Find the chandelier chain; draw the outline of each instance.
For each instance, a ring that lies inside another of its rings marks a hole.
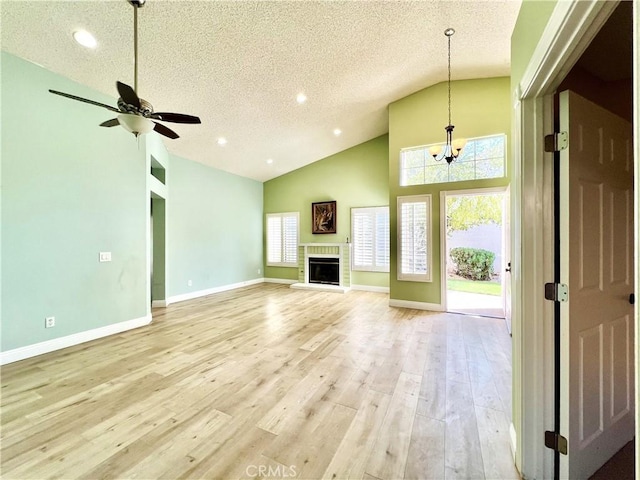
[[[448,124],[451,125],[451,36],[448,36],[448,93]]]

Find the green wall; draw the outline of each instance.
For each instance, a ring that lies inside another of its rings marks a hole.
[[[511,35],[511,84],[513,89],[519,83],[536,48],[553,10],[558,2],[554,0],[523,0],[518,17],[516,24]]]
[[[169,179],[167,215],[168,297],[246,281],[262,277],[263,184],[259,182],[227,173],[171,154],[168,171]],[[188,285],[190,279],[193,285]]]
[[[399,187],[399,151],[403,148],[443,142],[445,138],[444,128],[447,123],[447,83],[440,83],[392,103],[389,108],[389,194],[391,237],[390,299],[436,304],[441,304],[440,261],[440,191],[502,186],[509,184],[509,178],[469,181],[441,184]],[[458,81],[452,82],[452,122],[455,126],[454,137],[470,138],[503,133],[507,134],[507,152],[510,152],[510,83],[508,77]],[[397,281],[397,196],[432,194],[432,261],[433,273],[431,282]],[[506,172],[510,173],[510,161],[508,157]],[[443,168],[448,168],[444,162]],[[454,163],[450,168],[456,168]]]
[[[116,100],[2,51],[1,199],[2,231],[1,255],[2,261],[1,351],[6,351],[146,316],[149,310],[148,241],[150,234],[149,154],[167,166],[166,272],[168,297],[231,285],[262,277],[262,192],[262,184],[168,154],[161,137],[153,132],[138,141],[122,128],[99,128],[98,124],[114,115],[106,110],[50,94],[50,88],[113,105]],[[112,252],[112,262],[102,263],[98,261],[100,251]],[[56,327],[44,329],[44,318],[56,316]]]
[[[351,207],[383,206],[388,204],[389,198],[388,157],[388,136],[384,135],[271,180],[264,184],[264,213],[300,212],[300,243],[346,242],[348,236],[350,239]],[[312,235],[311,230],[311,202],[337,200],[337,234]],[[388,274],[375,272],[361,272],[353,271],[351,280],[351,284],[384,287],[388,287]],[[265,278],[298,280],[297,268],[276,267],[265,267]],[[263,241],[266,247],[266,236]]]
[[[145,221],[147,213],[144,149],[139,150],[136,138],[121,129],[104,129],[97,126],[114,115],[109,111],[53,95],[46,90],[52,88],[111,104],[115,100],[4,52],[1,57],[2,67],[2,284],[1,347],[3,351],[145,316],[147,312],[146,295],[146,243]],[[112,263],[98,263],[100,251],[112,251]],[[56,327],[48,329],[43,328],[46,316],[56,316]]]
[[[541,36],[558,1],[532,0],[523,0],[511,39],[511,77],[512,89],[514,89],[520,81],[533,54]]]

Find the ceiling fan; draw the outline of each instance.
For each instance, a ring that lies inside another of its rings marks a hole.
[[[120,125],[136,136],[147,133],[153,130],[171,139],[179,138],[178,134],[169,128],[153,120],[177,123],[192,124],[201,124],[200,117],[190,115],[166,112],[154,112],[152,104],[143,99],[139,98],[136,92],[138,85],[138,24],[137,17],[138,9],[144,5],[146,0],[127,0],[134,8],[134,88],[117,80],[116,85],[119,96],[116,107],[55,90],[49,89],[51,93],[86,103],[98,106],[119,114],[116,118],[108,120],[99,125],[103,127],[112,127]]]

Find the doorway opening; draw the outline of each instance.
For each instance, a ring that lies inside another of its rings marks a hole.
[[[167,303],[166,266],[166,183],[167,177],[165,168],[154,156],[150,154],[149,187],[150,202],[149,207],[149,274],[150,278],[149,283],[150,287],[148,300],[151,307],[166,307]]]
[[[152,193],[151,195],[150,222],[150,273],[151,295],[150,302],[152,307],[165,306],[166,298],[166,290],[165,285],[166,281],[165,266],[165,234],[166,212],[166,200]]]
[[[596,133],[583,127],[595,117],[590,113],[579,115],[578,122],[569,122],[574,126],[583,124],[581,132],[560,126],[560,130],[568,132],[568,149],[564,149],[560,137],[548,137],[561,158],[556,162],[553,155],[545,153],[544,138],[554,131],[554,93],[569,89],[599,107],[598,117],[604,109],[624,118],[624,109],[630,113],[637,134],[638,110],[630,107],[637,104],[637,79],[631,73],[639,58],[631,47],[639,32],[606,24],[617,17],[622,20],[639,19],[630,2],[601,2],[589,0],[558,3],[540,40],[535,54],[516,88],[515,117],[516,160],[514,168],[514,200],[517,254],[514,258],[517,322],[514,332],[514,409],[516,460],[524,476],[575,478],[588,478],[613,450],[609,428],[633,416],[637,400],[633,395],[636,373],[633,368],[633,331],[621,329],[616,321],[579,330],[572,339],[568,330],[580,314],[566,314],[570,308],[585,305],[583,291],[591,287],[594,294],[604,292],[611,284],[618,283],[616,265],[625,263],[630,275],[637,266],[637,242],[625,262],[618,262],[615,247],[613,258],[607,245],[622,237],[609,227],[619,218],[609,214],[611,206],[621,214],[620,195],[625,199],[631,217],[637,218],[637,195],[620,194],[607,186],[605,176],[582,175],[582,166],[588,166],[589,162],[563,160],[563,152],[580,152],[580,140],[603,142],[602,157],[611,170],[618,172],[626,169],[609,165],[612,148],[605,134],[612,130],[610,121],[606,120]],[[554,195],[563,193],[560,204],[565,212],[558,228],[565,231],[572,218],[582,221],[574,231],[582,231],[597,241],[572,241],[567,234],[561,234],[564,263],[560,264],[560,283],[548,297],[544,296],[545,283],[555,278],[554,231]],[[578,188],[553,189],[555,173],[580,167],[577,177],[582,183]],[[573,191],[587,200],[598,200],[602,212],[594,212],[584,204],[567,216],[570,203],[566,198]],[[568,439],[566,455],[542,446],[549,427],[560,424],[551,434],[560,442],[560,435]],[[572,253],[579,260],[591,258],[586,249],[595,247],[603,263],[582,262],[578,269],[564,268]],[[638,165],[638,143],[627,146],[628,165]],[[626,70],[631,78],[597,78],[615,64],[616,77]],[[632,395],[624,395],[626,413],[621,413],[615,396],[626,389]],[[588,311],[608,314],[612,311],[603,301]],[[629,350],[614,347],[618,338],[627,336]],[[561,409],[556,419],[554,395],[559,392]],[[555,313],[559,307],[562,319],[557,334]],[[623,16],[611,15],[617,7],[629,9]],[[595,287],[591,277],[600,270],[602,274]],[[581,451],[586,448],[597,449],[597,457]],[[594,396],[583,387],[601,387]],[[560,341],[560,358],[555,358],[557,337]],[[568,298],[557,294],[563,290],[568,285]],[[554,377],[554,371],[560,365],[559,383]],[[577,281],[566,281],[573,273],[579,276]],[[584,408],[601,408],[596,415]],[[592,153],[600,148],[589,145],[586,150]],[[621,359],[628,350],[630,363]],[[622,304],[627,298],[619,294],[618,303]],[[596,301],[596,295],[591,295],[588,302]],[[633,225],[627,222],[628,231],[633,231]],[[586,222],[601,219],[592,226]],[[626,440],[622,434],[613,437]],[[579,112],[580,107],[568,110]],[[607,390],[614,389],[614,397]]]
[[[554,469],[560,475],[586,479],[632,440],[635,433],[633,341],[634,335],[633,308],[634,275],[632,270],[634,210],[632,202],[634,188],[633,135],[632,6],[630,2],[620,2],[572,68],[561,81],[553,98],[554,131],[567,133],[570,139],[567,148],[557,148],[554,154],[554,230],[555,234],[554,273],[556,283],[568,285],[571,301],[554,303],[555,338],[554,343],[555,368],[554,431],[568,439],[568,459],[555,454]],[[603,58],[616,64],[616,75],[612,76]],[[596,426],[589,423],[595,417],[600,419]]]
[[[443,240],[442,277],[445,310],[449,312],[500,318],[505,318],[509,261],[507,251],[509,243],[508,235],[507,196],[506,188],[441,192],[441,204],[443,209],[442,222]]]

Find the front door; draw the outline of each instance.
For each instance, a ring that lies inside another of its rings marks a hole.
[[[631,123],[569,91],[560,93],[560,130],[568,132],[568,147],[560,153],[560,282],[569,285],[568,302],[561,303],[560,433],[568,439],[568,456],[561,455],[560,477],[575,479],[588,478],[634,436],[634,333],[633,308],[629,300],[633,289],[633,148]]]

